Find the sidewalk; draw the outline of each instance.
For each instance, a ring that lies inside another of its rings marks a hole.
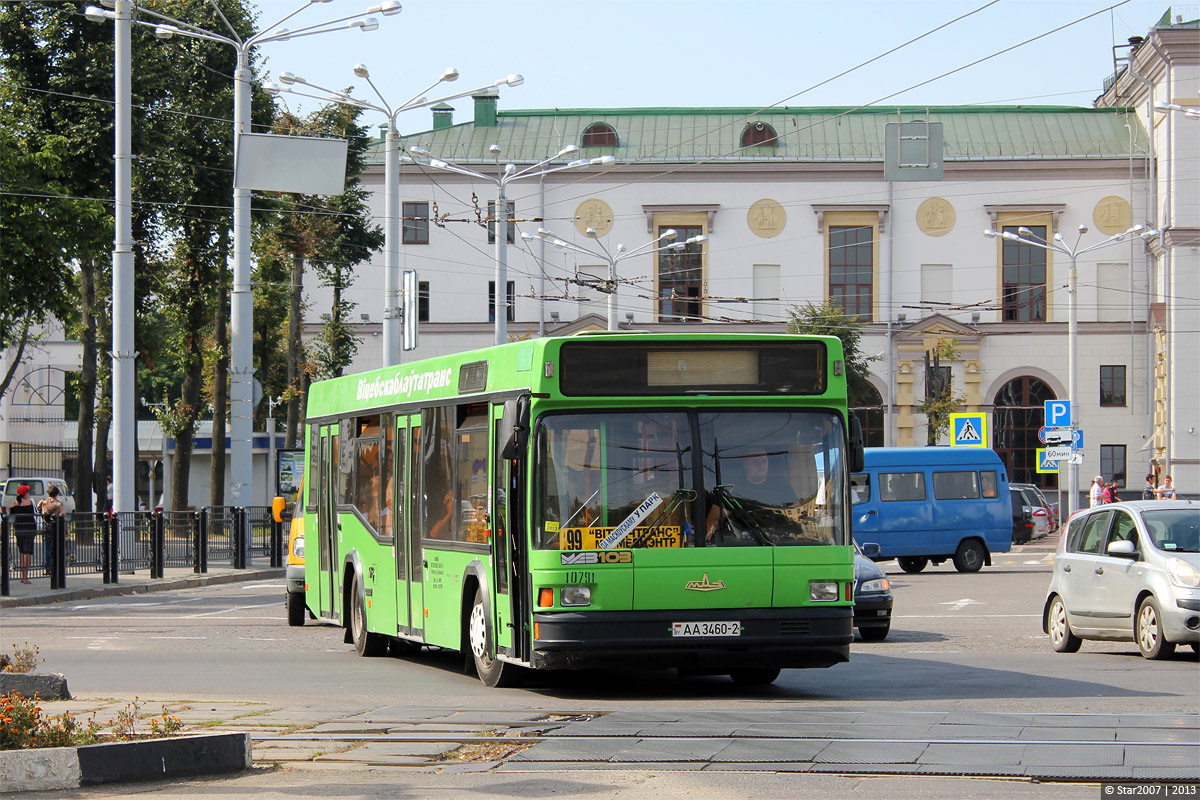
[[[195,573],[191,567],[166,568],[163,579],[151,579],[146,568],[132,573],[121,572],[116,583],[104,584],[101,572],[66,575],[66,589],[51,590],[49,577],[31,578],[31,584],[23,584],[18,578],[10,580],[10,596],[0,597],[0,609],[115,596],[192,588],[218,584],[284,578],[284,568],[261,567],[252,564],[246,569],[235,569],[228,565],[210,566],[207,573]]]

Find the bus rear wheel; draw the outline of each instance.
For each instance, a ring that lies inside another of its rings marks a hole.
[[[901,557],[897,559],[900,567],[905,573],[919,573],[929,564],[928,559],[923,557]]]
[[[730,677],[736,684],[744,686],[762,686],[772,684],[778,677],[781,670],[777,668],[750,668],[731,671]]]
[[[505,663],[494,657],[494,641],[491,623],[488,616],[481,588],[477,588],[468,620],[468,640],[477,675],[483,684],[491,688],[517,685],[520,680],[519,667]]]
[[[367,627],[365,610],[362,599],[362,593],[356,579],[352,587],[351,600],[350,627],[351,639],[357,654],[362,657],[375,657],[383,655],[387,651],[388,643],[387,638],[379,634],[368,631]]]

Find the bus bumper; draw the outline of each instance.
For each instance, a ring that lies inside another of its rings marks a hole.
[[[533,618],[537,634],[533,644],[532,666],[536,668],[575,669],[603,667],[670,668],[718,672],[749,668],[821,668],[848,661],[853,628],[852,607],[766,609],[717,609],[678,611],[579,612],[537,613]],[[742,628],[740,636],[684,637],[673,635],[674,623],[705,621],[740,621]]]

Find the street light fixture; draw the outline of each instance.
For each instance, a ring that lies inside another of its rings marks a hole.
[[[617,263],[636,256],[647,255],[666,250],[681,252],[692,246],[707,241],[707,236],[701,235],[691,237],[683,242],[676,242],[677,231],[669,229],[655,239],[632,250],[628,250],[624,244],[618,244],[614,253],[610,252],[599,240],[599,235],[595,228],[589,227],[584,230],[584,235],[596,241],[600,251],[589,249],[553,236],[551,232],[543,228],[539,228],[536,237],[522,232],[522,238],[530,242],[540,237],[556,247],[601,259],[609,265],[608,279],[596,288],[608,294],[607,307],[607,330],[616,332],[619,328],[617,316],[617,295],[620,282],[617,277]]]
[[[447,68],[436,81],[400,105],[391,107],[371,78],[368,68],[360,63],[354,67],[354,75],[366,80],[379,99],[379,103],[368,102],[315,84],[290,72],[280,72],[279,80],[282,85],[268,84],[265,88],[270,94],[277,95],[285,92],[377,111],[387,116],[388,125],[384,149],[385,175],[385,272],[384,309],[382,326],[383,346],[382,366],[394,366],[400,363],[402,348],[402,304],[400,300],[400,223],[399,136],[396,121],[401,112],[433,105],[505,86],[520,86],[524,79],[519,75],[511,75],[481,87],[431,100],[424,95],[439,84],[457,81],[460,72],[453,68]],[[312,88],[324,94],[300,92],[294,89],[296,85]]]
[[[561,171],[589,166],[609,165],[616,162],[612,155],[588,159],[577,159],[555,166],[548,166],[552,161],[578,154],[578,146],[568,145],[553,156],[522,168],[510,163],[500,167],[499,157],[502,149],[493,143],[488,150],[496,160],[497,176],[490,176],[476,170],[434,157],[430,152],[418,146],[409,146],[407,152],[425,159],[425,164],[429,167],[470,177],[474,179],[494,183],[499,191],[494,216],[495,252],[495,288],[493,309],[495,324],[495,344],[504,344],[507,338],[507,237],[508,219],[506,199],[506,189],[508,184],[516,181],[540,177]]]
[[[308,7],[328,0],[311,0],[244,40],[213,0],[209,0],[228,32],[220,34],[137,5],[133,0],[103,0],[115,6],[112,12],[92,5],[85,8],[85,18],[97,22],[112,19],[115,23],[115,216],[113,288],[113,345],[114,511],[134,511],[133,449],[136,441],[134,413],[133,266],[131,222],[131,193],[130,93],[131,74],[130,41],[132,22],[153,29],[156,38],[167,39],[177,35],[234,46],[238,56],[234,79],[234,171],[236,175],[239,134],[250,131],[250,51],[257,45],[352,28],[368,31],[378,29],[378,21],[369,14],[391,16],[403,10],[398,0],[385,0],[363,11],[291,30],[278,27]],[[250,190],[235,187],[233,193],[233,274],[230,340],[231,486],[234,505],[247,505],[253,500],[253,384],[253,305],[250,248]],[[134,12],[162,21],[154,22],[134,18]]]
[[[1064,254],[1070,259],[1068,278],[1068,398],[1071,409],[1070,427],[1077,430],[1079,422],[1079,407],[1077,401],[1077,346],[1078,330],[1077,307],[1077,258],[1081,255],[1127,239],[1136,235],[1145,241],[1157,235],[1159,231],[1139,224],[1088,247],[1080,248],[1079,243],[1089,229],[1081,224],[1078,228],[1078,236],[1073,246],[1068,246],[1061,233],[1055,232],[1052,243],[1037,237],[1028,227],[1020,226],[1015,234],[1010,231],[985,230],[984,235],[990,238],[997,238],[1022,243],[1048,251]],[[1068,515],[1078,509],[1078,465],[1068,462]]]

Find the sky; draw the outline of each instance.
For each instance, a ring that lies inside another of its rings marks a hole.
[[[395,106],[424,91],[448,66],[458,69],[461,79],[427,95],[432,99],[481,86],[513,73],[524,75],[523,86],[501,89],[500,109],[679,107],[718,107],[1013,104],[1090,106],[1113,69],[1114,44],[1145,33],[1171,5],[1165,0],[786,0],[403,0],[403,12],[380,19],[377,31],[344,30],[294,41],[263,44],[257,51],[272,81],[285,70],[321,86],[339,90],[354,86],[356,95],[376,101],[367,83],[353,75],[354,65],[364,63],[389,105]],[[261,28],[300,8],[305,8],[282,27],[294,28],[365,10],[374,0],[334,0],[305,7],[303,0],[258,0]],[[431,112],[422,108],[400,115],[401,133],[429,129]],[[311,111],[320,102],[284,95],[292,111]],[[1186,20],[1200,16],[1200,5],[1174,5]],[[469,99],[454,102],[460,121],[469,113]]]

